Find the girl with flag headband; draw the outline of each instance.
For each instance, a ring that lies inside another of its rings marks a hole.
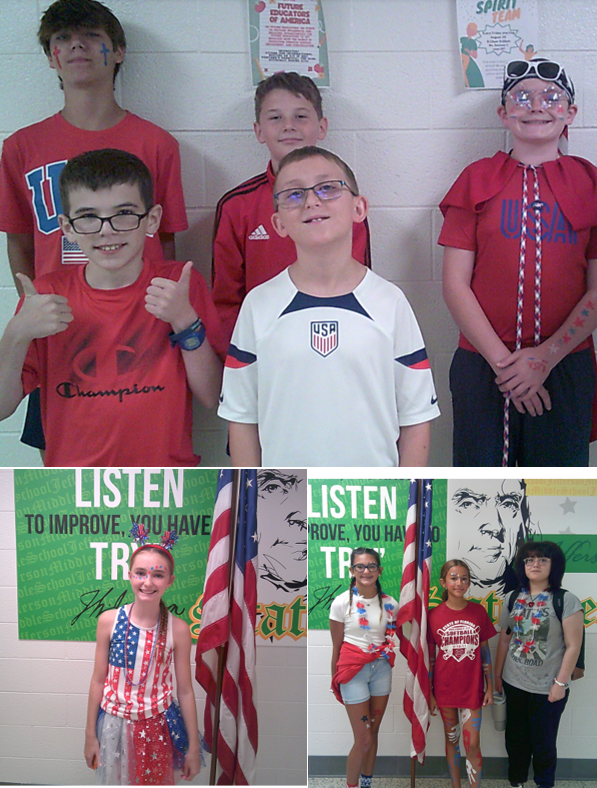
[[[334,599],[330,609],[330,627],[333,645],[332,664],[332,689],[337,699],[345,705],[354,735],[354,743],[347,761],[347,786],[356,787],[360,781],[361,788],[370,788],[377,749],[378,732],[387,706],[391,689],[391,673],[395,659],[395,638],[398,604],[395,599],[383,593],[379,579],[382,573],[379,553],[374,549],[359,547],[351,551],[351,580],[349,589]]]
[[[581,604],[577,597],[561,587],[566,565],[565,555],[558,545],[549,541],[527,542],[520,547],[514,563],[519,587],[504,599],[499,620],[501,631],[496,656],[495,690],[506,693],[507,719],[505,736],[509,762],[508,774],[511,786],[520,786],[527,781],[529,768],[532,758],[535,783],[542,788],[554,787],[557,758],[556,744],[559,722],[569,695],[569,686],[582,644],[584,616]],[[556,610],[554,596],[561,596],[560,616]]]
[[[190,666],[191,635],[188,624],[170,614],[161,597],[174,581],[174,560],[170,551],[179,538],[173,529],[164,533],[159,544],[149,544],[149,531],[143,524],[134,521],[129,535],[138,543],[129,563],[129,576],[134,596],[134,603],[101,614],[98,620],[95,660],[89,696],[84,754],[88,766],[96,770],[96,783],[107,785],[173,784],[179,777],[190,781],[201,769],[201,752]],[[178,700],[173,698],[173,673],[176,677]]]

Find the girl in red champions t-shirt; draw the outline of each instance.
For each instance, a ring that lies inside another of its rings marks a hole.
[[[493,684],[491,659],[488,640],[497,633],[483,606],[463,598],[470,585],[469,567],[462,560],[449,560],[442,566],[440,580],[444,591],[441,604],[430,611],[428,631],[432,684],[430,707],[431,714],[435,715],[438,707],[443,721],[446,745],[446,755],[453,787],[460,788],[460,733],[462,728],[468,778],[471,788],[477,788],[481,784],[482,756],[480,748],[480,731],[483,706],[493,703]],[[436,659],[436,646],[440,649]]]

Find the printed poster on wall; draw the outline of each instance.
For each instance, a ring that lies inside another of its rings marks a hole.
[[[327,41],[322,0],[248,0],[250,45],[251,53],[253,85],[279,71],[294,71],[311,78],[320,86],[330,86]]]
[[[216,490],[217,469],[14,469],[19,635],[21,639],[94,641],[99,614],[133,600],[128,574],[128,559],[135,547],[128,534],[133,520],[143,522],[158,543],[164,532],[174,527],[181,538],[173,549],[176,581],[163,598],[169,609],[188,623],[194,638],[198,636],[201,617],[201,605]],[[258,471],[258,529],[259,533],[257,635],[260,642],[289,644],[306,641],[306,471],[263,469]]]
[[[461,61],[464,84],[468,89],[502,88],[505,65],[512,60],[530,60],[536,56],[544,56],[539,47],[538,0],[457,0],[458,47]]]
[[[309,629],[328,629],[329,610],[332,600],[348,588],[350,581],[349,567],[351,550],[361,546],[372,547],[380,553],[383,570],[381,584],[384,592],[398,600],[400,595],[404,541],[410,480],[358,479],[309,479]],[[446,480],[433,480],[432,551],[432,567],[430,589],[430,606],[439,605],[442,590],[439,583],[439,572],[446,559]]]
[[[528,540],[547,540],[559,544],[566,557],[566,571],[562,585],[580,599],[585,613],[585,626],[588,632],[597,632],[595,581],[597,570],[597,527],[594,520],[597,503],[597,479],[574,480],[515,480],[474,479],[470,480],[448,480],[447,505],[447,555],[464,559],[471,570],[471,597],[485,606],[494,622],[498,618],[504,595],[517,587],[513,564],[519,545]]]

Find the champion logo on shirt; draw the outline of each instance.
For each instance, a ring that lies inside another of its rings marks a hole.
[[[325,357],[332,353],[338,346],[339,337],[338,328],[338,321],[311,321],[311,345],[312,349],[322,356]]]
[[[270,237],[266,230],[261,223],[248,237],[249,240],[269,240]]]
[[[440,648],[443,654],[445,660],[452,658],[459,662],[466,657],[472,660],[475,660],[475,653],[480,641],[479,639],[480,627],[466,620],[458,620],[449,623],[437,631],[441,638],[441,643]]]

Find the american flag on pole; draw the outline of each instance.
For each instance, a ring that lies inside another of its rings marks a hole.
[[[429,673],[429,653],[427,641],[427,619],[432,553],[431,531],[432,509],[432,480],[423,480],[423,499],[421,503],[419,520],[417,524],[418,480],[411,480],[410,485],[405,539],[401,588],[397,628],[401,652],[407,661],[406,684],[403,703],[405,713],[411,724],[411,757],[416,756],[420,763],[424,763],[427,730],[429,726],[429,702],[430,696]],[[411,623],[410,639],[406,638],[402,628],[407,621]]]
[[[222,469],[219,474],[202,607],[201,625],[196,654],[196,678],[207,693],[204,721],[206,742],[213,753],[216,744],[218,764],[218,785],[247,785],[254,781],[258,734],[255,701],[255,636],[257,593],[256,589],[257,539],[257,483],[255,470],[236,471],[240,476],[236,541],[233,550],[234,563],[230,588],[228,584],[232,510],[233,469]],[[217,691],[218,647],[225,647],[225,664],[222,687],[219,728],[215,732],[213,723]]]

